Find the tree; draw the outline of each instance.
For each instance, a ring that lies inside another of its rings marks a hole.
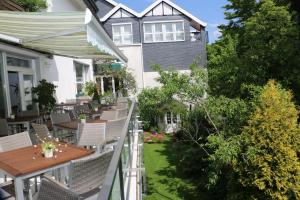
[[[15,0],[17,4],[18,4],[26,10],[24,11],[33,12],[39,11],[46,8],[47,8],[47,4],[46,0]]]
[[[255,199],[300,199],[300,162],[296,152],[299,151],[300,131],[298,121],[298,112],[295,105],[292,101],[292,97],[291,93],[286,91],[273,81],[270,81],[265,87],[261,95],[255,112],[252,114],[247,126],[243,130],[241,137],[242,144],[241,149],[241,154],[234,164],[234,170],[239,176],[239,180],[246,189],[251,191],[251,197]]]

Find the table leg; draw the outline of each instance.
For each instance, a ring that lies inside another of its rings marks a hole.
[[[16,200],[24,200],[24,195],[23,191],[24,187],[23,180],[20,178],[15,178],[14,185],[15,183],[15,190]]]

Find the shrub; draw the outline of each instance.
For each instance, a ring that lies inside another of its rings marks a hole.
[[[240,183],[247,189],[251,190],[251,198],[258,199],[300,199],[300,162],[297,153],[300,137],[298,119],[298,112],[293,102],[291,93],[284,90],[277,84],[273,81],[269,81],[263,90],[258,102],[258,106],[252,115],[249,121],[249,125],[244,128],[241,136],[243,144],[241,148],[242,152],[239,158],[234,165],[234,169],[238,174]]]

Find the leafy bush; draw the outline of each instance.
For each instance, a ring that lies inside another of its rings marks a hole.
[[[91,82],[87,82],[85,85],[84,90],[86,94],[87,96],[88,94],[88,96],[93,98],[93,100],[97,100],[98,101],[100,100],[100,96],[98,91],[97,84],[95,82],[89,81]]]
[[[43,9],[47,8],[47,4],[46,0],[14,0],[15,2],[25,9],[25,11],[32,12],[41,11],[39,10]]]
[[[44,79],[40,81],[39,80],[39,84],[37,87],[33,87],[32,89],[32,93],[38,97],[36,98],[34,98],[33,101],[39,104],[39,107],[40,111],[49,112],[53,109],[56,103],[56,99],[54,97],[56,91],[55,88],[58,87],[53,84],[48,82]]]

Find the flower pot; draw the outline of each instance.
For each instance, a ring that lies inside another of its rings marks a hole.
[[[81,123],[86,123],[86,119],[81,119]]]
[[[53,156],[53,150],[47,150],[45,151],[44,152],[44,157],[47,158],[52,158]]]

